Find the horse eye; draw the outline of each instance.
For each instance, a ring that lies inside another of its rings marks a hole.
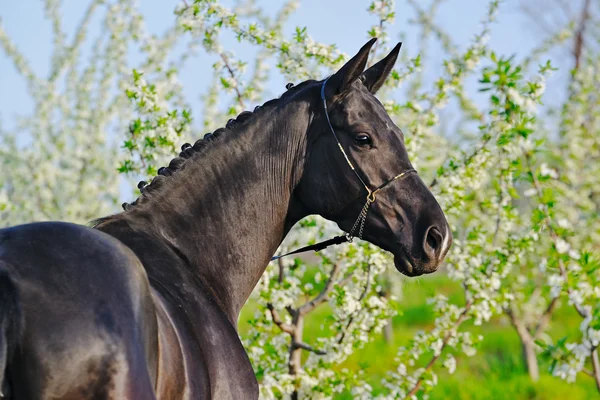
[[[356,144],[363,146],[364,145],[368,145],[371,143],[371,139],[368,135],[364,134],[358,134],[354,139]]]

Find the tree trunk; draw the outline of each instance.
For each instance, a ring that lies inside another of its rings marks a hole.
[[[389,318],[386,324],[383,329],[384,338],[385,342],[389,345],[393,344],[393,333],[392,318]]]
[[[535,382],[539,380],[539,369],[535,345],[533,339],[530,335],[525,341],[521,338],[523,357],[526,363],[527,370],[531,380]]]
[[[527,370],[531,380],[535,382],[539,380],[539,369],[535,345],[534,338],[523,322],[517,317],[511,309],[505,310],[505,311],[510,318],[511,323],[515,327],[521,342],[523,359],[525,362]]]
[[[598,390],[600,393],[600,359],[598,355],[598,350],[596,347],[592,352],[593,377],[595,381]]]
[[[590,12],[591,0],[585,0],[581,14],[579,26],[574,39],[575,41],[573,53],[575,64],[574,68],[577,70],[579,69],[581,61],[581,57],[583,53],[583,49],[585,45],[585,33],[587,22],[590,16]]]
[[[301,364],[302,348],[298,347],[296,343],[301,343],[303,340],[303,316],[299,315],[297,312],[293,317],[295,327],[291,342],[289,361],[289,371],[290,375],[296,376],[300,372]],[[293,400],[298,400],[298,393],[297,389],[292,393],[291,398]]]

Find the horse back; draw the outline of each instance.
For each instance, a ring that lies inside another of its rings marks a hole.
[[[157,372],[157,321],[147,276],[141,263],[132,251],[117,240],[97,230],[69,223],[48,222],[23,225],[0,230],[0,259],[18,290],[24,322],[24,328],[15,352],[7,367],[8,380],[14,399],[85,398],[154,398],[153,390]]]

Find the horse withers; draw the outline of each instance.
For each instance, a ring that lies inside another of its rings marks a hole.
[[[437,270],[451,244],[451,234],[441,207],[410,164],[401,130],[394,124],[375,95],[388,76],[398,56],[400,44],[385,58],[365,70],[372,39],[336,73],[324,81],[306,81],[288,89],[279,99],[269,101],[252,112],[245,112],[217,131],[182,147],[182,152],[148,184],[141,183],[141,196],[121,213],[97,220],[92,228],[61,222],[35,223],[0,229],[0,386],[5,399],[256,399],[259,386],[237,332],[237,319],[241,309],[282,240],[297,221],[315,213],[337,223],[346,233],[359,236],[393,254],[397,270],[411,277]]]

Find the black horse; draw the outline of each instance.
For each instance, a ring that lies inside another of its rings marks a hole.
[[[193,145],[183,145],[182,152],[147,185],[140,184],[142,195],[122,213],[98,220],[93,228],[58,222],[33,223],[0,230],[0,386],[5,399],[257,399],[258,384],[237,332],[238,314],[290,227],[307,215],[318,214],[337,223],[345,232],[362,233],[364,239],[394,254],[397,269],[410,277],[437,270],[451,244],[451,234],[440,206],[410,164],[401,133],[374,95],[383,84],[397,59],[400,44],[385,58],[364,72],[373,39],[327,81],[305,81],[254,111],[245,113]]]

